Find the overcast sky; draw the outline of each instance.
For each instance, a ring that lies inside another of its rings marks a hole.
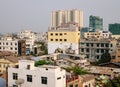
[[[57,10],[62,9],[60,10],[75,9],[79,9],[83,11],[84,17],[84,27],[88,26],[89,22],[89,16],[92,15],[99,16],[103,18],[104,22],[104,28],[108,29],[107,28],[108,24],[111,23],[120,23],[120,0],[0,0],[0,33],[13,32],[18,32],[22,30],[27,30],[25,29],[32,30],[38,32],[47,31],[49,26],[50,26],[51,22],[51,13],[53,10]]]

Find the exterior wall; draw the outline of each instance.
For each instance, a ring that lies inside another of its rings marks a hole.
[[[51,24],[52,22],[51,26],[53,27],[60,26],[62,22],[63,23],[67,23],[70,22],[79,23],[77,24],[81,27],[83,27],[83,12],[79,10],[75,9],[73,10],[69,10],[61,11],[63,10],[53,11],[52,14],[52,20]]]
[[[112,35],[112,39],[113,38],[117,39],[120,38],[120,35]]]
[[[19,63],[17,63],[11,62],[7,60],[4,58],[0,58],[0,72],[2,72],[2,73],[6,71],[6,67],[7,67],[10,66],[8,67],[13,67]]]
[[[105,41],[97,40],[98,41],[94,40],[87,40],[83,39],[85,40],[81,40],[80,45],[80,54],[85,54],[88,56],[86,57],[92,60],[96,60],[100,59],[101,55],[105,52],[108,51],[106,52],[110,52],[110,48],[111,44],[109,40],[103,40]]]
[[[64,51],[70,47],[72,47],[72,50],[75,50],[75,53],[78,54],[79,53],[78,50],[79,52],[78,45],[77,43],[73,43],[61,42],[49,42],[48,45],[48,53],[51,54],[49,53],[54,53],[57,48],[59,48],[63,49],[63,52],[66,52]]]
[[[92,16],[92,14],[89,18],[89,27],[93,29],[93,31],[99,30],[103,30],[103,19],[98,16]]]
[[[95,80],[89,80],[91,81],[83,82],[83,86],[81,87],[95,87],[94,83],[95,85]]]
[[[84,35],[85,38],[89,38],[92,37],[90,38],[94,37],[98,39],[105,38],[111,38],[112,36],[112,35],[110,32],[106,31],[97,31],[95,32],[85,32]]]
[[[0,51],[10,51],[16,54],[18,54],[18,40],[0,40]]]
[[[24,67],[26,67],[27,64],[23,63],[25,65],[22,65],[22,67],[20,68],[8,68],[8,87],[11,86],[13,86],[14,85],[16,80],[13,80],[12,75],[14,73],[18,73],[18,78],[20,78],[24,80],[24,83],[20,86],[25,87],[66,87],[66,77],[65,70],[63,70],[56,66],[52,66],[44,67],[45,66],[41,67],[33,67],[33,69],[28,70],[30,69],[21,68]],[[42,84],[41,81],[41,77],[47,77],[47,84]],[[32,75],[32,82],[27,82],[27,75]],[[34,64],[31,62],[30,62],[30,63]],[[22,64],[23,60],[21,63]]]

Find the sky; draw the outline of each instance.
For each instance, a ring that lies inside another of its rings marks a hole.
[[[120,0],[0,0],[0,33],[10,33],[19,32],[23,30],[31,30],[37,32],[46,32],[50,26],[51,24],[51,12],[54,11],[59,10],[76,9],[82,10],[83,12],[84,27],[88,27],[89,25],[89,16],[92,15],[99,16],[103,18],[104,24],[104,28],[105,30],[108,29],[108,24],[113,23],[120,23],[120,5]]]

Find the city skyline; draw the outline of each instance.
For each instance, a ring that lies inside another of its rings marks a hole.
[[[103,28],[106,29],[110,23],[120,23],[120,18],[119,20],[120,12],[118,12],[120,7],[119,5],[120,1],[118,0],[115,1],[111,0],[100,0],[82,1],[78,0],[74,1],[73,0],[69,1],[65,1],[61,0],[57,1],[50,1],[46,0],[42,1],[38,0],[32,1],[34,0],[22,0],[18,1],[14,0],[1,0],[0,3],[0,33],[18,32],[22,30],[27,30],[25,29],[32,30],[37,32],[41,32],[46,31],[49,29],[47,28],[51,26],[51,15],[52,11],[61,10],[74,9],[78,9],[83,11],[83,15],[84,27],[88,27],[89,25],[89,17],[90,15],[101,16],[99,17],[103,18]]]

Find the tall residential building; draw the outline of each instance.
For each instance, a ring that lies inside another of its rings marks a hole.
[[[99,30],[103,30],[103,19],[98,16],[92,16],[92,14],[89,18],[89,27],[94,31]]]
[[[19,62],[19,66],[15,68],[10,68],[9,66],[8,71],[8,87],[20,87],[18,86],[23,87],[66,87],[66,74],[65,70],[64,70],[57,66],[43,65],[44,66],[35,67],[34,61],[28,60],[20,60]]]
[[[120,23],[116,23],[112,24],[109,24],[109,31],[114,35],[120,35]]]
[[[83,12],[81,10],[73,9],[74,10],[69,10],[61,11],[63,10],[53,11],[52,14],[52,22],[51,27],[55,27],[59,26],[63,23],[70,23],[68,22],[74,23],[78,23],[78,26],[83,27]]]
[[[79,45],[80,35],[80,27],[76,24],[70,23],[66,23],[68,24],[62,24],[61,26],[57,27],[53,27],[49,28],[48,33],[48,53],[60,52],[65,53],[73,53],[78,54],[79,52],[78,53],[79,48],[78,50]]]

